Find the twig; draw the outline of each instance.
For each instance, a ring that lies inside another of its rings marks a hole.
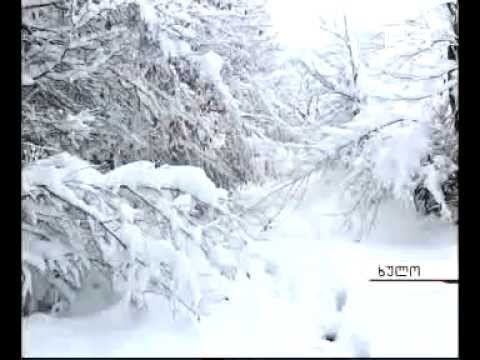
[[[408,121],[417,122],[417,120],[413,119],[406,119],[400,118],[402,119],[397,119],[390,122],[384,124],[376,128],[369,131],[361,136],[360,137],[357,141],[358,144],[360,144],[364,141],[369,139],[369,138],[373,133],[378,132],[383,129],[387,127],[401,122]]]
[[[190,306],[182,299],[171,290],[167,285],[162,282],[160,282],[160,284],[165,292],[167,297],[171,296],[172,297],[182,305],[190,312],[196,317],[197,321],[200,321],[200,315]],[[164,295],[163,294],[157,291],[153,290],[144,290],[143,293],[151,293],[160,295]]]
[[[115,239],[116,239],[119,244],[121,245],[124,250],[128,250],[128,246],[109,228],[105,224],[105,223],[89,212],[81,207],[72,203],[63,197],[59,195],[44,185],[39,185],[39,187],[45,190],[53,196],[66,203],[83,213],[94,220],[100,224],[103,229]]]
[[[129,186],[125,185],[120,185],[121,190],[122,189],[126,189],[127,190],[140,199],[148,206],[156,212],[161,215],[163,219],[170,223],[170,219],[159,209],[149,201],[143,196],[137,192],[131,189]]]
[[[32,227],[26,224],[22,224],[22,231],[30,232],[31,233],[40,237],[41,238],[46,239],[44,240],[52,242],[52,240],[44,233],[39,230],[35,229]]]

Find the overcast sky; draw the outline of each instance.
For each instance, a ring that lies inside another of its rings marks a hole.
[[[410,16],[418,15],[423,10],[442,1],[440,0],[270,0],[271,12],[276,29],[285,45],[295,49],[302,49],[316,46],[323,41],[325,35],[319,32],[317,25],[317,17],[322,16],[328,19],[335,16],[341,16],[346,12],[350,25],[357,31],[366,31],[377,28],[383,24],[387,24],[399,22]]]

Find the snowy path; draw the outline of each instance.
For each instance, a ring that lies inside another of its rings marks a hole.
[[[344,266],[351,269],[349,292],[349,301],[345,316],[348,321],[348,326],[361,326],[361,332],[369,344],[370,356],[377,357],[393,356],[398,357],[420,356],[431,357],[458,357],[458,305],[457,296],[458,288],[457,284],[431,283],[380,283],[368,282],[368,278],[377,277],[375,272],[379,264],[420,264],[425,277],[436,278],[457,278],[455,249],[446,246],[443,250],[433,250],[427,247],[414,249],[408,246],[399,246],[393,249],[384,249],[375,244],[361,244],[350,259],[345,259]],[[339,253],[345,254],[347,251],[338,249]],[[352,272],[358,272],[355,277]]]
[[[458,279],[457,231],[455,227],[418,219],[412,212],[392,206],[386,206],[380,215],[378,227],[367,240],[359,244],[353,244],[348,240],[337,239],[337,244],[331,244],[333,257],[338,260],[336,272],[349,290],[349,301],[345,316],[345,328],[351,326],[362,334],[368,342],[371,357],[458,357],[458,285],[441,283],[387,283],[369,282],[368,279],[378,278],[378,265],[420,265],[422,278],[439,279]]]
[[[230,301],[216,306],[210,316],[204,316],[200,323],[174,322],[167,312],[152,311],[148,316],[141,319],[126,319],[119,308],[87,318],[57,320],[43,316],[34,316],[28,320],[28,328],[24,337],[25,356],[205,356],[329,356],[457,356],[457,285],[414,283],[372,283],[367,280],[375,276],[379,265],[420,265],[424,277],[458,278],[455,241],[455,229],[420,222],[409,212],[387,207],[379,219],[381,224],[369,239],[361,243],[353,243],[335,232],[332,221],[321,215],[330,207],[327,202],[319,202],[317,196],[299,210],[285,215],[280,224],[269,236],[276,242],[262,242],[257,244],[254,250],[279,266],[275,276],[266,275],[262,262],[253,263],[252,279],[241,278],[231,284],[229,292]],[[335,295],[346,290],[346,305],[341,313],[336,312]],[[337,333],[336,341],[330,342],[321,338],[327,333]],[[151,309],[161,309],[160,300],[152,299]]]
[[[299,220],[292,217],[286,229],[281,228],[272,235],[283,238],[274,245],[276,250],[272,251],[272,243],[264,242],[264,249],[272,260],[282,268],[276,278],[265,274],[263,261],[252,265],[252,279],[241,278],[230,284],[228,291],[229,301],[215,306],[210,316],[204,316],[200,323],[172,321],[170,313],[156,310],[149,313],[148,318],[126,319],[120,307],[88,318],[68,319],[55,319],[37,315],[28,320],[28,330],[24,337],[24,348],[27,356],[163,356],[208,357],[257,356],[353,356],[352,347],[348,343],[326,341],[321,338],[325,331],[334,328],[337,321],[333,288],[334,282],[331,272],[317,252],[319,244],[308,244],[314,240],[307,225],[300,226]],[[158,299],[151,298],[150,309],[158,309],[165,305]],[[300,229],[294,234],[287,230]],[[296,243],[303,244],[299,248]],[[316,250],[310,251],[314,245]]]

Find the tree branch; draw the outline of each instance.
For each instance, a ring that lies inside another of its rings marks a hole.
[[[115,239],[116,239],[119,244],[121,245],[124,250],[128,250],[128,246],[102,221],[99,219],[97,217],[81,207],[72,203],[71,202],[60,195],[59,195],[50,189],[45,185],[39,185],[39,187],[47,191],[48,193],[62,201],[66,203],[83,213],[94,220],[100,224],[103,229]]]

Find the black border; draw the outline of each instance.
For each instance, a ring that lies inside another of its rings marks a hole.
[[[467,70],[467,59],[471,56],[466,53],[466,43],[472,43],[468,41],[468,32],[465,28],[465,24],[468,18],[468,12],[465,8],[465,2],[457,0],[459,23],[459,41],[458,54],[459,76],[459,125],[458,129],[459,133],[459,157],[458,161],[459,167],[458,173],[459,189],[458,253],[459,265],[458,308],[459,313],[458,336],[459,358],[464,359],[466,355],[466,337],[465,324],[466,300],[469,299],[466,290],[466,285],[468,277],[467,249],[465,245],[472,242],[468,240],[464,241],[468,236],[468,229],[469,217],[472,213],[466,210],[468,202],[467,194],[468,180],[473,179],[468,174],[467,157],[467,145],[469,140],[469,136],[474,136],[474,132],[467,132],[469,122],[468,109],[466,98],[472,93],[466,91],[467,81],[466,73],[472,74],[472,72]]]
[[[3,284],[3,298],[8,304],[2,306],[2,313],[5,320],[6,330],[2,333],[15,336],[11,339],[5,339],[4,344],[8,346],[8,350],[4,348],[4,357],[13,359],[21,358],[21,280],[20,274],[21,264],[21,177],[21,81],[21,47],[21,1],[4,2],[4,20],[2,24],[5,28],[2,32],[2,58],[7,60],[7,64],[3,66],[3,84],[5,88],[3,95],[4,102],[2,108],[11,108],[11,111],[2,112],[3,124],[9,126],[4,129],[1,143],[5,148],[3,152],[2,165],[6,159],[9,165],[7,169],[2,166],[3,188],[3,195],[7,195],[8,201],[3,205],[7,218],[3,225],[13,226],[13,232],[3,232],[3,251],[2,262],[4,275],[2,279],[8,282]]]

